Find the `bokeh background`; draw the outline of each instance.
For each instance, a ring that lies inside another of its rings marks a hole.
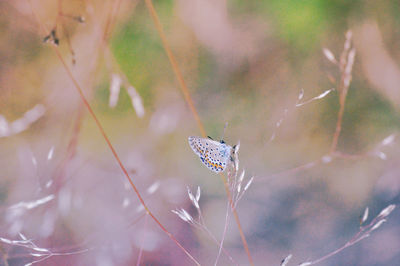
[[[208,229],[219,241],[223,234],[228,201],[221,178],[207,169],[190,149],[186,138],[200,135],[199,128],[184,98],[150,14],[144,1],[50,0],[0,1],[0,238],[1,265],[23,265],[42,259],[39,265],[192,265],[191,261],[144,211],[87,110],[55,50],[60,53],[88,99],[90,104],[148,206],[161,222],[202,265],[214,265],[219,248],[204,231],[181,220],[171,210],[183,208],[197,219],[197,213],[187,194],[187,189],[201,187],[200,207]],[[240,142],[240,168],[246,170],[246,181],[254,175],[254,181],[238,204],[237,210],[256,265],[278,265],[288,254],[294,254],[288,266],[317,259],[342,246],[359,231],[359,218],[368,205],[370,214],[367,223],[388,205],[399,203],[400,179],[399,125],[400,87],[400,3],[394,0],[376,1],[273,0],[269,1],[182,0],[153,2],[207,135],[220,140],[227,122],[224,140],[231,145]],[[318,265],[397,265],[400,260],[400,215],[397,208],[382,226],[361,242],[324,261]],[[319,162],[330,150],[339,108],[339,91],[333,91],[323,98],[295,108],[302,89],[305,101],[337,86],[341,72],[324,56],[323,48],[327,48],[339,59],[348,29],[352,31],[356,55],[337,150],[347,156]],[[230,214],[224,245],[238,265],[249,265],[235,222]],[[117,91],[118,101],[110,105],[110,87]],[[217,265],[234,265],[223,253]],[[20,243],[23,237],[32,240],[36,247],[28,241]]]

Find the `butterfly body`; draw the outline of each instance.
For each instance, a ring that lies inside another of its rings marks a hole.
[[[233,148],[222,141],[221,142],[215,141],[211,139],[196,137],[188,137],[189,144],[194,152],[198,155],[203,164],[207,166],[211,170],[217,173],[223,172],[226,168],[231,159],[231,155],[233,150]]]

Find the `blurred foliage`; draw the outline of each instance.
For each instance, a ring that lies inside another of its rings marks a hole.
[[[279,262],[279,258],[292,251],[299,258],[307,250],[307,256],[318,256],[335,248],[354,232],[360,211],[367,205],[373,206],[375,213],[398,197],[398,139],[393,147],[385,147],[386,161],[370,155],[357,160],[341,158],[296,172],[276,177],[272,174],[313,162],[328,153],[335,129],[339,107],[339,93],[334,91],[324,98],[299,108],[295,107],[300,90],[304,88],[306,100],[337,86],[330,77],[339,78],[338,69],[325,58],[321,48],[329,48],[338,59],[343,47],[345,31],[353,28],[357,53],[353,70],[353,78],[347,96],[338,150],[350,154],[363,154],[373,149],[387,136],[400,130],[399,100],[386,94],[393,86],[400,59],[400,1],[378,1],[274,0],[268,1],[158,0],[153,1],[207,134],[217,141],[223,136],[224,125],[228,123],[224,138],[231,146],[241,141],[240,164],[256,180],[240,203],[240,216],[253,250],[265,252],[270,261]],[[185,187],[200,185],[202,189],[201,205],[211,230],[219,233],[225,213],[226,197],[220,179],[203,166],[187,144],[187,136],[199,134],[195,121],[183,97],[159,36],[144,1],[123,1],[109,40],[110,49],[118,67],[107,66],[102,56],[92,65],[88,63],[101,46],[96,32],[101,32],[114,1],[62,1],[65,14],[82,15],[88,18],[85,25],[67,18],[62,20],[71,37],[71,47],[77,51],[77,63],[73,66],[65,34],[60,33],[60,50],[89,100],[122,160],[152,209],[177,232],[184,232],[183,239],[207,260],[214,256],[215,250],[209,248],[209,240],[196,239],[176,216],[172,220],[170,210],[188,204]],[[67,158],[64,180],[59,184],[71,190],[73,197],[83,196],[73,209],[78,215],[54,213],[54,223],[61,221],[53,230],[61,235],[45,237],[56,243],[66,235],[79,239],[86,228],[104,233],[106,241],[99,240],[99,245],[128,236],[127,232],[138,234],[141,224],[126,229],[125,221],[131,222],[138,204],[110,153],[93,120],[86,111],[77,118],[78,110],[82,103],[75,88],[49,43],[43,44],[44,35],[25,3],[1,1],[0,6],[0,113],[10,122],[20,117],[36,103],[46,105],[46,115],[24,132],[7,138],[0,139],[1,172],[0,203],[7,204],[38,197],[43,191],[35,187],[58,176],[54,169]],[[111,75],[120,71],[124,74],[143,100],[145,114],[143,118],[137,117],[124,84],[121,88],[117,107],[109,108]],[[49,0],[48,5],[33,1],[36,12],[47,29],[54,27],[58,3]],[[369,21],[375,22],[383,43],[374,46],[371,54],[361,53],[362,48],[376,45],[361,38],[363,27]],[[393,61],[393,69],[377,83],[372,82],[373,71],[367,71],[368,56],[372,56],[373,70],[384,69]],[[331,265],[355,265],[358,256],[338,256]],[[228,235],[227,248],[242,247],[235,227]],[[147,186],[156,181],[161,183],[160,190],[152,196],[146,192]],[[372,254],[367,245],[358,247],[354,254]],[[55,147],[55,161],[45,160],[50,147]],[[23,228],[39,239],[35,225]],[[168,248],[166,253],[173,253],[171,264],[182,259]],[[130,199],[130,208],[120,207],[123,199]],[[127,241],[130,252],[137,249],[137,243]],[[70,142],[77,145],[73,155],[68,154]],[[39,213],[34,221],[41,225],[43,213]],[[83,118],[81,128],[74,128],[78,118]],[[37,156],[38,166],[33,166],[32,156]],[[154,245],[165,248],[161,240]],[[271,135],[276,133],[276,139],[269,141]],[[81,217],[87,225],[80,227]],[[389,263],[398,260],[391,256]],[[383,237],[377,245],[385,242]],[[68,234],[61,233],[67,228]]]
[[[339,1],[309,0],[311,1],[281,0],[275,0],[271,1],[257,1],[257,8],[254,10],[264,16],[270,15],[277,27],[277,35],[290,45],[292,50],[297,54],[313,52],[317,48],[319,48],[320,44],[321,35],[327,34],[327,30],[334,28],[336,32],[344,32],[348,29],[347,20],[350,13],[354,10],[360,11],[361,1],[347,1],[343,0]]]
[[[129,81],[135,86],[142,97],[146,105],[151,103],[152,93],[152,87],[156,84],[155,82],[160,76],[164,76],[166,72],[172,75],[172,72],[163,49],[158,35],[143,2],[138,6],[137,11],[114,35],[112,39],[112,46],[114,54],[123,71],[127,76]],[[153,4],[157,5],[164,28],[168,29],[169,21],[172,14],[173,0],[167,1],[157,1]]]

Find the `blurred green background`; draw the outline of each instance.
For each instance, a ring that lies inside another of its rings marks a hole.
[[[287,254],[293,254],[292,265],[320,257],[342,245],[358,231],[360,214],[369,205],[372,218],[388,205],[399,203],[400,180],[398,131],[400,98],[400,1],[333,1],[313,0],[305,1],[283,0],[257,1],[169,0],[153,2],[207,135],[220,140],[227,122],[224,139],[230,146],[240,142],[240,168],[246,170],[246,181],[253,175],[255,180],[238,205],[238,212],[256,265],[277,265]],[[94,248],[82,255],[53,257],[46,261],[50,265],[131,265],[136,262],[140,250],[144,249],[142,265],[189,265],[189,261],[170,239],[136,210],[140,204],[128,185],[117,164],[50,42],[44,44],[43,40],[53,28],[61,45],[57,47],[85,94],[121,159],[150,208],[162,222],[203,265],[214,264],[218,248],[203,231],[185,223],[169,210],[183,207],[196,218],[196,212],[186,195],[186,186],[203,189],[200,204],[209,229],[219,240],[223,234],[227,200],[221,179],[202,165],[187,143],[188,136],[200,136],[199,128],[184,98],[153,21],[144,1],[21,1],[0,1],[0,135],[0,199],[2,215],[0,237],[15,239],[20,231],[49,248]],[[326,261],[320,265],[395,265],[400,258],[399,215],[396,210],[384,226],[357,245]],[[320,160],[329,153],[339,111],[338,81],[342,78],[339,69],[324,56],[323,48],[329,49],[339,61],[348,29],[352,31],[356,55],[337,150],[345,155],[323,164]],[[224,246],[240,266],[248,264],[234,220],[231,216]],[[10,206],[49,195],[56,195],[50,204],[12,216]],[[45,113],[20,132],[15,132],[13,123],[38,104],[45,108]],[[26,251],[7,246],[2,248],[16,265],[33,261]],[[113,75],[121,80],[116,107],[109,106]],[[330,89],[336,89],[323,98],[296,108],[300,91],[304,90],[303,102]],[[132,104],[133,98],[143,104],[144,116]],[[146,191],[155,182],[160,185],[155,194]],[[219,265],[231,265],[229,260],[222,255]],[[389,135],[393,140],[388,146],[381,143]],[[86,23],[79,23],[73,16],[83,16]],[[55,151],[49,160],[49,150]]]

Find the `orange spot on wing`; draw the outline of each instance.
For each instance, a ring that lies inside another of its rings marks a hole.
[[[207,156],[206,154],[205,159],[207,162],[209,164],[214,167],[216,167],[220,169],[223,169],[223,167],[216,163],[211,162],[208,158],[208,154]]]

